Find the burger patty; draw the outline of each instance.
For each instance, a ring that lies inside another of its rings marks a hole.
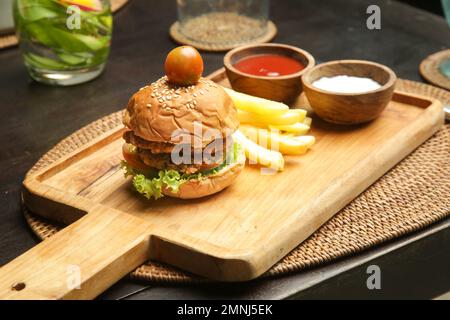
[[[126,131],[123,135],[124,140],[128,143],[130,143],[137,147],[141,149],[147,149],[151,150],[151,152],[155,154],[165,153],[169,153],[173,150],[174,144],[165,142],[156,142],[148,141],[140,137],[135,135],[132,131]]]
[[[196,152],[200,152],[203,158],[203,148],[199,151],[191,150],[191,156],[190,163],[186,163],[176,164],[172,162],[171,155],[172,150],[176,145],[171,143],[163,142],[156,142],[148,141],[136,135],[131,131],[127,131],[122,135],[125,141],[137,147],[137,150],[140,160],[148,166],[159,170],[172,169],[184,173],[189,173],[189,174],[204,170],[208,170],[218,166],[225,160],[225,152],[221,152],[221,155],[216,159],[214,151],[211,155],[211,161],[205,162],[202,157],[202,163],[194,163],[195,155]],[[226,144],[226,139],[224,139],[224,144]]]
[[[218,166],[224,161],[224,157],[218,157],[214,163],[194,163],[193,159],[191,158],[190,164],[180,163],[182,164],[173,164],[170,153],[160,153],[154,154],[151,150],[138,148],[138,155],[142,162],[143,162],[150,167],[155,168],[161,170],[168,169],[172,169],[184,173],[192,174],[203,170],[208,170]]]
[[[131,131],[126,131],[123,135],[124,140],[128,143],[130,143],[137,147],[141,149],[150,150],[152,154],[171,153],[175,145],[176,144],[165,142],[156,142],[148,141],[136,135]],[[226,145],[227,139],[223,139],[224,145]]]

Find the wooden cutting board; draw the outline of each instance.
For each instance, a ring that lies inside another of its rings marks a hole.
[[[285,171],[274,175],[262,175],[259,167],[248,165],[232,186],[217,194],[202,199],[188,200],[165,198],[155,201],[145,199],[132,190],[129,179],[125,180],[120,167],[123,128],[108,132],[50,166],[25,178],[23,196],[26,206],[34,212],[50,219],[72,224],[0,269],[0,298],[35,299],[53,299],[94,298],[130,271],[149,259],[159,260],[203,276],[224,281],[245,281],[259,276],[310,235],[361,192],[434,133],[445,120],[442,105],[438,100],[396,92],[391,103],[378,119],[368,124],[349,127],[328,124],[313,116],[312,133],[318,141],[305,156],[287,157]],[[225,86],[229,85],[222,70],[212,75],[213,80]],[[305,101],[300,98],[296,106],[303,106]]]

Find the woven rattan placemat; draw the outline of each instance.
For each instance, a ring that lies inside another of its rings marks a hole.
[[[18,44],[18,40],[16,36],[13,34],[9,34],[1,36],[0,37],[0,49],[16,46]],[[128,1],[129,0],[110,0],[111,5],[111,9],[113,13],[117,11],[123,7]]]
[[[423,228],[449,215],[450,211],[450,125],[446,125],[437,133],[355,199],[305,241],[269,270],[263,276],[276,276],[301,270],[329,262],[335,259],[356,253],[386,241]],[[121,112],[117,112],[92,123],[76,132],[59,143],[39,160],[29,173],[43,167],[108,130],[121,125]],[[182,283],[191,283],[205,280],[160,263],[149,261],[131,273],[132,278],[153,282]],[[400,79],[396,88],[405,91],[435,97],[446,103],[450,103],[450,92],[432,86]],[[59,226],[35,216],[24,208],[25,217],[32,230],[41,239],[47,238],[59,230]]]
[[[439,67],[444,60],[450,59],[450,48],[442,51],[437,52],[429,56],[421,62],[419,70],[421,74],[426,80],[432,84],[448,90],[450,90],[450,79],[440,72]]]
[[[257,38],[250,41],[233,41],[230,43],[215,44],[211,44],[195,40],[185,36],[180,30],[180,26],[179,22],[174,22],[169,29],[169,33],[172,39],[176,42],[180,44],[186,45],[190,45],[200,50],[206,51],[217,52],[227,51],[241,45],[245,45],[261,43],[269,42],[276,36],[277,32],[277,27],[272,21],[268,21],[268,24],[266,32]]]

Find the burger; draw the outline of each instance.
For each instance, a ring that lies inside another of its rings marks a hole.
[[[166,59],[166,75],[155,82],[142,88],[131,97],[123,116],[123,122],[127,129],[123,136],[125,143],[122,149],[124,160],[122,164],[126,176],[131,176],[134,188],[147,198],[157,199],[166,196],[189,199],[202,197],[216,193],[229,186],[241,172],[245,164],[245,156],[239,145],[233,141],[232,136],[239,126],[236,107],[223,88],[210,80],[202,77],[203,63],[200,56],[194,48],[183,46],[173,50]],[[199,56],[202,68],[196,68],[196,62]]]

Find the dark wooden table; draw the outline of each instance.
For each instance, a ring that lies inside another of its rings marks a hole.
[[[29,230],[21,213],[19,198],[22,179],[27,170],[37,161],[39,157],[64,137],[92,121],[124,107],[130,95],[138,88],[162,75],[165,55],[175,44],[168,38],[168,28],[176,18],[175,1],[131,0],[129,5],[115,16],[112,52],[106,71],[95,81],[70,88],[54,88],[32,82],[27,75],[17,47],[0,51],[0,144],[2,148],[0,155],[0,207],[0,264],[5,264],[36,244],[37,240]],[[366,252],[308,272],[275,279],[258,280],[247,283],[222,285],[182,286],[149,285],[123,279],[100,297],[106,299],[125,298],[132,299],[167,298],[402,298],[433,298],[450,290],[450,221],[447,219],[423,231]],[[320,61],[348,58],[367,59],[386,64],[395,70],[400,78],[419,80],[418,63],[429,54],[447,47],[450,40],[450,30],[442,18],[394,1],[331,0],[325,1],[302,0],[282,1],[272,1],[271,17],[280,29],[275,41],[302,47],[310,52]],[[378,264],[382,272],[382,289],[369,291],[366,287],[366,267],[371,264]],[[366,9],[369,4],[377,4],[381,7],[382,29],[371,31],[366,28]],[[207,74],[222,66],[222,53],[203,53]]]

